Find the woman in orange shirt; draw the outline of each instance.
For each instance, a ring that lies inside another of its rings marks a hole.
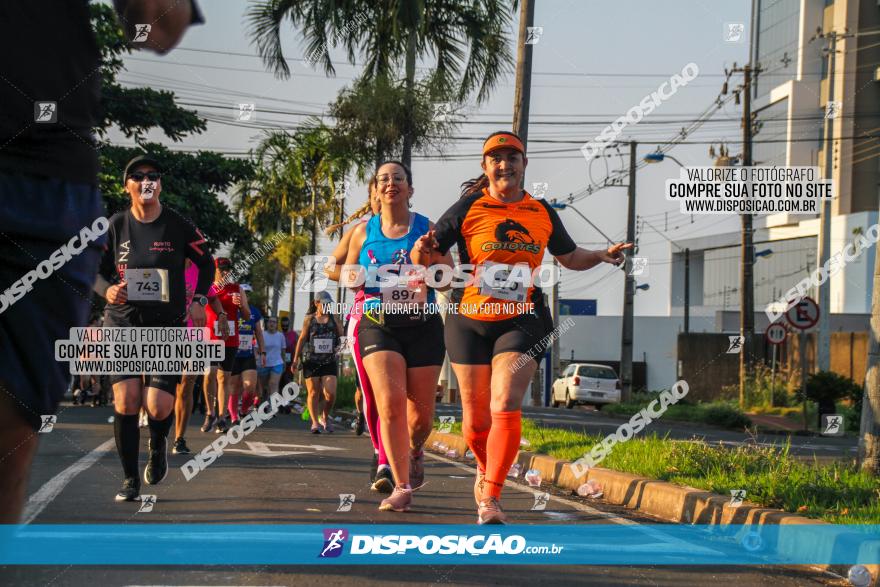
[[[460,386],[463,412],[462,431],[478,463],[475,497],[479,524],[507,523],[499,502],[504,481],[520,447],[522,399],[537,366],[534,356],[540,358],[546,348],[542,339],[553,329],[539,288],[532,286],[531,277],[543,260],[545,249],[566,269],[585,270],[602,263],[622,264],[622,251],[633,246],[621,242],[605,250],[591,251],[577,247],[561,223],[555,211],[544,201],[535,199],[521,188],[528,160],[521,139],[509,131],[491,134],[483,144],[482,176],[462,184],[462,197],[439,219],[434,229],[415,243],[411,257],[414,263],[430,267],[456,243],[462,263],[477,266],[476,278],[466,287],[453,289],[453,299],[459,307],[448,314],[445,329],[446,348]]]

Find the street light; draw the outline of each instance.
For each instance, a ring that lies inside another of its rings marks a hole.
[[[755,252],[754,255],[757,260],[757,258],[766,257],[771,257],[773,253],[773,249],[766,249],[764,250]]]
[[[567,204],[560,202],[554,201],[550,201],[550,206],[555,209],[561,210],[570,209],[576,213],[592,227],[604,237],[605,237],[609,245],[613,245],[613,241],[600,229],[577,209]]]
[[[639,285],[635,286],[636,291],[637,290],[647,291],[650,289],[650,285],[647,283],[646,283]]]
[[[665,159],[669,159],[676,163],[681,167],[685,167],[682,163],[672,156],[664,153],[658,152],[646,154],[643,158],[643,161],[650,164],[663,162]]]

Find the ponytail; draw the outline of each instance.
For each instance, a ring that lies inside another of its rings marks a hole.
[[[325,230],[325,234],[329,236],[346,225],[365,216],[368,213],[372,211],[371,204],[373,185],[375,182],[375,173],[368,182],[368,198],[366,203],[355,211],[355,212],[341,222],[328,226]]]
[[[368,200],[364,205],[355,211],[352,215],[340,222],[329,226],[325,229],[325,233],[329,236],[346,225],[362,217],[371,211],[371,204]]]
[[[484,173],[479,176],[479,177],[465,181],[461,185],[461,197],[465,197],[482,192],[483,189],[489,186],[489,177]]]

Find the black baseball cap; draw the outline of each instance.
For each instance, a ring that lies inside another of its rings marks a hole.
[[[163,170],[161,165],[156,159],[149,155],[138,155],[131,159],[126,165],[123,176],[123,184],[124,184],[129,174],[130,170],[140,165],[152,165],[160,174]]]

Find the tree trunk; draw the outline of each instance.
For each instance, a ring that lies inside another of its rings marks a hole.
[[[412,151],[414,139],[414,105],[416,54],[417,47],[418,31],[416,26],[412,26],[410,29],[407,42],[406,63],[406,96],[404,118],[403,144],[401,160],[407,167],[411,168]]]
[[[289,316],[291,325],[294,324],[295,285],[296,273],[295,269],[290,272],[290,281],[289,304]],[[291,235],[295,237],[296,229],[296,219],[291,219]]]
[[[273,288],[271,308],[271,316],[278,316],[278,307],[280,294],[281,278],[281,270],[277,262],[275,264],[272,289]],[[276,233],[281,231],[281,223],[279,218],[276,224]]]
[[[276,263],[274,271],[272,300],[271,305],[271,316],[277,316],[280,293],[281,275],[280,267]]]
[[[859,455],[861,469],[875,476],[880,475],[880,255],[875,250],[875,264],[873,286],[867,370],[865,380],[860,428]]]

